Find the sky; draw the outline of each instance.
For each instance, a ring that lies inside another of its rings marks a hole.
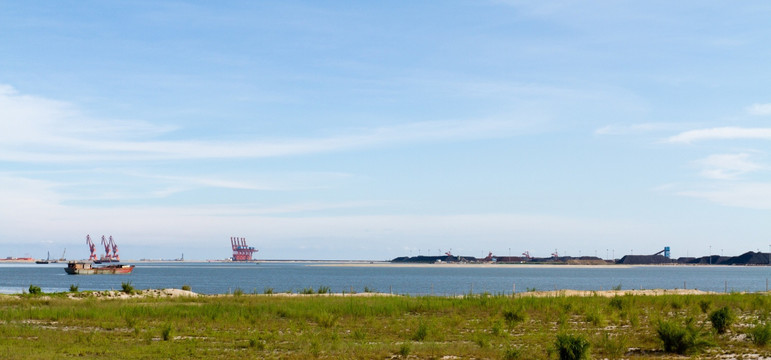
[[[673,257],[771,251],[771,49],[771,5],[764,1],[531,1],[507,0],[350,2],[346,1],[85,1],[0,1],[0,257],[50,257],[88,258],[85,237],[114,236],[123,259],[222,259],[231,256],[230,236],[244,237],[262,259],[390,259],[398,256],[452,254],[475,256],[520,254],[619,257],[625,254],[652,254],[670,245]]]

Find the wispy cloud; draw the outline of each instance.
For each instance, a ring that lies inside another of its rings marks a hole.
[[[515,117],[504,118],[415,122],[375,128],[341,130],[338,134],[310,138],[260,139],[231,141],[191,139],[173,140],[163,140],[158,138],[174,129],[169,127],[157,126],[142,122],[120,121],[100,121],[84,117],[73,105],[32,96],[20,95],[12,87],[4,86],[0,92],[0,160],[20,162],[77,162],[100,161],[133,161],[179,159],[254,158],[288,156],[348,150],[407,143],[464,140],[511,136],[522,130],[524,122]],[[157,140],[141,140],[149,137]]]
[[[706,158],[696,161],[697,164],[703,168],[700,174],[705,177],[710,179],[731,180],[736,179],[745,174],[763,169],[764,167],[760,164],[751,160],[752,155],[748,153],[740,153],[738,154],[717,154],[711,155]]]
[[[682,191],[677,193],[678,195],[703,199],[726,206],[763,210],[771,210],[771,183],[727,183],[714,186],[701,190],[696,190]]]
[[[751,115],[762,116],[766,116],[771,115],[771,103],[766,103],[764,104],[754,104],[747,108],[747,112]]]
[[[716,128],[702,129],[686,131],[666,139],[667,142],[674,143],[691,143],[699,141],[714,140],[752,139],[771,140],[771,128],[754,128],[732,127],[718,127]]]
[[[669,131],[677,129],[681,129],[686,125],[671,123],[640,123],[642,124],[620,125],[609,125],[596,129],[594,133],[597,135],[626,135],[662,131]]]

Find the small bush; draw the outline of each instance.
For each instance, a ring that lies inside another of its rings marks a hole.
[[[728,307],[723,307],[710,313],[709,318],[711,322],[713,327],[717,332],[719,334],[723,334],[729,330],[734,320],[734,315]]]
[[[609,305],[610,307],[615,308],[618,310],[623,310],[624,306],[623,299],[619,296],[615,296],[610,300]]]
[[[615,291],[619,291],[622,290],[622,285],[620,282],[619,284],[612,287],[611,289]]]
[[[135,290],[130,281],[128,282],[122,282],[121,287],[122,287],[122,291],[127,294],[132,294],[136,291]]]
[[[172,332],[172,326],[169,324],[167,324],[162,328],[161,332],[161,336],[164,341],[168,341],[169,340],[173,337],[171,336]]]
[[[363,290],[365,294],[366,293],[371,293],[375,291],[367,286],[365,286]]]
[[[35,295],[43,294],[42,293],[42,291],[40,287],[35,285],[30,285],[28,290],[30,294]]]
[[[265,288],[263,292],[263,294],[269,295],[274,294],[274,289],[272,288]]]
[[[699,301],[699,306],[702,312],[706,314],[709,310],[711,306],[711,301],[704,299],[703,299]]]
[[[428,333],[428,326],[424,323],[421,322],[412,337],[412,340],[417,341],[422,341],[427,337]]]
[[[242,289],[239,287],[238,287],[233,291],[233,295],[236,296],[242,296],[244,293],[243,289]]]
[[[186,284],[182,286],[181,289],[187,291],[191,291],[191,286]]]
[[[308,295],[315,294],[315,290],[314,289],[309,287],[310,288],[305,288],[299,293]]]
[[[320,286],[317,291],[318,294],[327,294],[331,292],[331,290],[329,286]]]
[[[604,332],[601,338],[597,344],[597,347],[601,354],[610,359],[618,359],[622,357],[627,350],[627,338],[619,336],[617,337],[611,337],[609,333]]]
[[[69,290],[71,292],[77,293],[79,290],[79,286],[74,284],[71,284]]]
[[[696,327],[692,318],[688,318],[684,327],[673,321],[659,321],[657,328],[657,333],[663,344],[664,351],[672,353],[683,354],[690,354],[698,352],[703,348],[712,344],[705,337],[701,329]]]
[[[410,354],[411,350],[410,344],[408,343],[403,343],[400,347],[399,352],[398,352],[400,356],[405,358]]]
[[[586,359],[587,357],[590,344],[582,335],[563,334],[559,334],[555,343],[555,347],[558,353],[560,360],[575,360]]]
[[[504,319],[509,327],[514,327],[517,323],[525,321],[527,319],[527,315],[521,307],[516,309],[503,311],[503,315]]]
[[[760,346],[765,346],[771,342],[771,322],[764,324],[760,323],[756,325],[752,328],[748,330],[748,337],[755,345]]]
[[[519,359],[522,357],[520,348],[515,347],[509,347],[504,350],[502,358],[505,360],[514,360]]]

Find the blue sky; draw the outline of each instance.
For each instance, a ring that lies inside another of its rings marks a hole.
[[[771,247],[771,91],[770,5],[765,2],[655,1],[509,1],[422,2],[82,1],[0,2],[0,256],[42,256],[67,249],[68,257],[88,257],[84,236],[113,235],[125,258],[178,258],[215,259],[229,257],[229,237],[238,235],[260,249],[259,258],[380,259],[445,251],[472,256],[519,254],[527,250],[540,257],[555,251],[568,255],[645,254],[671,246],[673,256],[733,255]]]

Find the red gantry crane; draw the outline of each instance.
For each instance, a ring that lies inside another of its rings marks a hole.
[[[101,242],[101,243],[104,247],[105,251],[105,255],[101,258],[101,261],[107,262],[111,262],[112,258],[111,253],[110,243],[109,242],[104,235],[102,235]]]
[[[114,241],[112,236],[109,236],[109,244],[112,250],[112,260],[116,262],[120,262],[120,260],[118,252],[118,247],[116,243]]]
[[[92,241],[89,234],[88,236],[87,234],[86,241],[87,245],[89,246],[90,252],[89,261],[93,261],[97,260],[96,250],[96,246],[95,245]]]
[[[253,252],[254,253],[259,251],[253,247],[249,247],[246,242],[245,238],[231,237],[231,245],[233,252],[232,261],[252,261]]]

